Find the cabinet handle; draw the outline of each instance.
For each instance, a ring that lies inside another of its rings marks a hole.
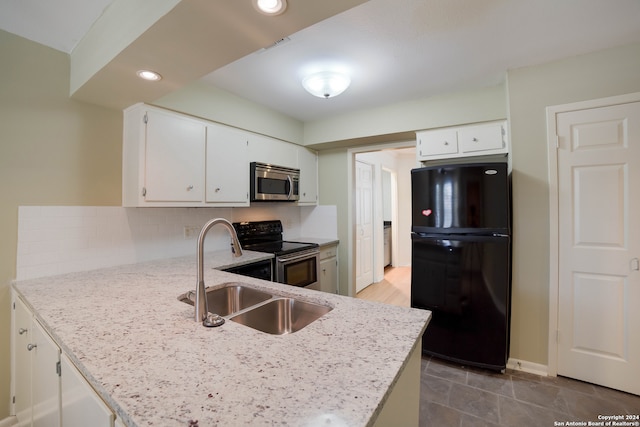
[[[32,351],[35,348],[37,348],[37,344],[31,344],[31,343],[27,345],[27,349],[28,351]]]
[[[636,271],[640,270],[640,260],[637,258],[633,258],[631,261],[631,270]]]
[[[20,328],[18,332],[20,336],[21,335],[22,335],[28,331],[28,329],[24,328]]]

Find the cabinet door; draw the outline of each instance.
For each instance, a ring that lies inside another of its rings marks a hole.
[[[223,203],[228,206],[249,206],[249,179],[248,142],[247,133],[236,129],[224,126],[208,125],[207,130],[206,161],[206,202]]]
[[[320,290],[326,292],[333,293],[337,293],[337,258],[331,258],[320,261]]]
[[[457,132],[452,129],[441,129],[443,130],[427,131],[417,133],[417,142],[418,158],[422,159],[439,158],[458,153],[458,149]]]
[[[60,351],[58,347],[37,321],[33,320],[31,343],[32,363],[32,388],[31,386],[33,427],[60,427],[60,378],[58,374],[58,363],[60,359]]]
[[[292,168],[298,168],[298,161],[297,146],[294,144],[259,135],[252,134],[249,141],[249,162],[258,162]]]
[[[502,129],[504,128],[499,124],[494,124],[490,125],[469,127],[468,129],[461,129],[458,133],[458,140],[460,148],[463,153],[466,153],[491,150],[491,151],[503,149],[505,146]]]
[[[30,425],[31,419],[31,353],[27,350],[27,346],[31,343],[31,313],[19,298],[15,298],[14,313],[14,345],[13,349],[14,363],[13,374],[14,372],[14,384],[15,414],[20,425]]]
[[[204,201],[205,133],[205,125],[195,120],[173,114],[152,110],[147,111],[145,159],[145,201],[150,202],[200,202]]]
[[[113,427],[115,416],[113,413],[97,394],[71,362],[64,353],[61,357],[61,388],[62,422],[64,427],[84,427],[88,426],[97,427]]]
[[[299,193],[300,197],[298,202],[299,204],[314,205],[318,203],[318,176],[317,153],[304,147],[298,147],[298,162],[300,170]]]
[[[331,293],[338,293],[338,277],[337,254],[337,245],[330,245],[320,248],[319,290]]]

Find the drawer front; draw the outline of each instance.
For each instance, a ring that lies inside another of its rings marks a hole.
[[[325,259],[338,256],[337,255],[337,246],[332,246],[330,247],[320,248],[320,260]]]

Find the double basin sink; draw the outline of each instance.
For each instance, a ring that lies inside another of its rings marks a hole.
[[[297,332],[307,326],[333,309],[327,306],[303,301],[294,298],[277,296],[238,282],[230,282],[214,289],[206,288],[206,294],[209,312],[217,314],[235,322],[269,334],[280,335]],[[195,297],[194,292],[192,291],[177,297],[181,301],[193,305]]]

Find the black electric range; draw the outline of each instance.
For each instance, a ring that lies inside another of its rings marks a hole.
[[[281,220],[270,220],[266,221],[242,222],[232,223],[235,229],[242,248],[254,251],[272,253],[277,256],[289,254],[319,247],[319,244],[301,242],[287,241],[283,240],[283,228]]]
[[[283,228],[281,220],[269,220],[267,221],[239,222],[233,223],[241,245],[243,249],[274,254],[273,267],[276,282],[314,289],[318,288],[319,245],[315,243],[288,241],[283,240]]]

